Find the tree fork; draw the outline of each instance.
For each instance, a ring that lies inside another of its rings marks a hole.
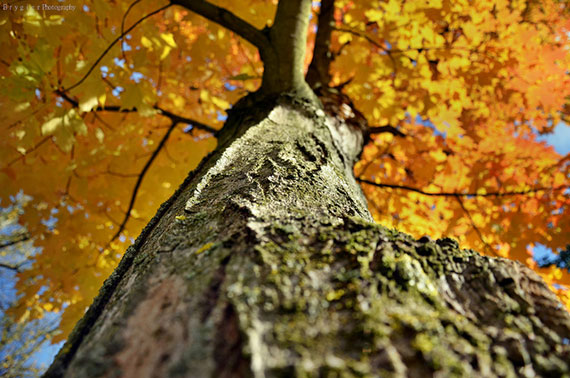
[[[269,96],[275,97],[283,93],[293,93],[298,97],[307,99],[318,104],[316,97],[306,82],[303,73],[303,64],[306,52],[306,43],[312,0],[295,0],[279,1],[273,23],[271,27],[260,30],[228,11],[203,0],[172,0],[171,4],[180,5],[234,32],[251,43],[258,48],[260,56],[264,64],[264,70],[260,92],[248,98],[249,104],[260,101]]]

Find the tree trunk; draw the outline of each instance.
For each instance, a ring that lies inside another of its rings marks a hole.
[[[364,142],[361,132],[294,98],[283,97],[231,113],[220,139],[220,147],[208,156],[163,206],[127,253],[48,371],[46,377],[298,377],[457,376],[568,376],[570,356],[570,316],[535,273],[514,261],[485,257],[471,250],[460,250],[453,239],[416,239],[373,223],[361,192],[352,175],[352,166]]]

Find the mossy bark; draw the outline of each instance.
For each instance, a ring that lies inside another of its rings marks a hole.
[[[352,166],[362,147],[362,134],[303,102],[283,97],[249,109],[233,111],[220,138],[220,147],[203,162],[159,212],[128,252],[45,376],[52,377],[281,377],[522,376],[569,377],[570,345],[570,316],[534,272],[510,260],[484,257],[471,250],[461,250],[451,238],[434,241],[426,237],[419,240],[373,223],[361,192],[352,175]]]

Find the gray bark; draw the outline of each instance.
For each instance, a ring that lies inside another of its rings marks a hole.
[[[472,250],[460,250],[453,239],[432,240],[426,237],[419,240],[373,223],[360,190],[353,177],[351,168],[362,147],[361,133],[305,103],[285,98],[232,112],[220,140],[220,147],[199,166],[160,210],[127,253],[46,374],[47,377],[327,377],[478,376],[570,376],[570,316],[535,273],[516,262],[482,256]]]

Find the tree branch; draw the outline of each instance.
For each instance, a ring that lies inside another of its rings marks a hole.
[[[453,50],[458,50],[470,52],[475,53],[483,53],[475,48],[460,46],[429,46],[411,47],[404,49],[389,49],[384,46],[373,38],[369,36],[366,32],[349,28],[345,28],[333,27],[334,32],[335,31],[348,33],[353,35],[364,39],[387,54],[389,55],[398,53],[403,54],[407,52],[414,51],[422,52],[423,51]]]
[[[427,196],[456,197],[499,197],[521,195],[525,195],[541,191],[555,191],[569,189],[570,185],[568,185],[557,187],[538,187],[520,191],[498,192],[476,193],[446,192],[426,192],[420,189],[402,185],[388,184],[378,183],[362,178],[356,178],[357,181],[366,184],[382,188],[398,189],[410,191],[418,193]]]
[[[383,51],[389,55],[392,51],[388,49],[379,42],[374,39],[371,37],[365,32],[348,28],[332,27],[332,30],[340,32],[348,33],[353,35],[364,39],[379,49]]]
[[[262,89],[267,93],[276,93],[290,91],[294,91],[305,97],[314,99],[314,94],[306,83],[303,68],[306,51],[306,44],[312,0],[287,0],[278,2],[277,8],[273,25],[269,31],[269,37],[271,44],[271,51],[263,54],[265,64],[262,83]]]
[[[41,140],[35,145],[31,148],[26,151],[25,154],[22,154],[19,156],[10,161],[6,166],[7,167],[8,167],[21,160],[24,159],[27,154],[36,150],[44,144],[53,137],[48,135]]]
[[[124,218],[119,227],[119,228],[109,242],[109,244],[118,238],[123,231],[130,217],[136,198],[144,177],[148,171],[154,161],[164,146],[168,139],[170,135],[175,128],[179,122],[173,120],[169,128],[165,134],[160,141],[157,147],[153,152],[141,171],[134,186],[129,205]]]
[[[178,123],[182,123],[191,125],[195,128],[211,133],[216,137],[218,130],[212,127],[192,119],[177,115],[167,110],[161,108],[157,106],[153,107],[158,110],[162,115],[169,118],[174,122]]]
[[[198,129],[211,133],[216,137],[218,130],[212,127],[195,120],[178,115],[171,112],[156,105],[152,108],[156,110],[162,115],[168,118],[173,122],[180,123],[189,124]],[[137,112],[137,108],[126,109],[116,105],[112,105],[108,106],[98,106],[91,111],[100,112],[108,112],[131,113]],[[61,97],[75,108],[79,107],[78,101],[70,97],[68,94],[61,90],[56,90],[55,93]]]
[[[461,200],[460,196],[456,195],[455,198],[458,202],[460,206],[467,216],[470,221],[471,225],[478,235],[481,241],[485,246],[494,256],[498,257],[497,253],[485,240],[482,233],[478,227],[475,223],[473,218],[468,210],[464,205],[462,200]]]
[[[261,50],[269,48],[269,40],[263,32],[244,20],[238,17],[229,11],[204,0],[171,0],[171,5],[179,5],[209,20],[218,24],[235,33],[248,41]]]
[[[126,19],[129,13],[137,3],[138,3],[142,0],[136,0],[132,3],[131,3],[123,16],[121,23],[121,33],[122,39],[124,38],[125,34],[124,30]],[[127,58],[125,54],[124,47],[124,43],[121,43],[120,47],[121,49],[121,53],[126,65],[128,66]]]
[[[13,265],[5,263],[0,263],[0,268],[2,268],[14,271],[19,274],[22,264],[18,265]]]
[[[30,240],[30,235],[27,233],[22,233],[24,234],[20,234],[8,241],[3,244],[0,244],[0,249],[3,249],[22,242]]]
[[[171,6],[171,4],[166,5],[144,16],[133,24],[132,26],[118,36],[103,52],[99,57],[91,66],[81,79],[71,86],[60,91],[64,92],[69,91],[75,88],[84,82],[106,55],[118,41],[122,40],[125,35],[127,34],[137,26],[143,21],[148,18],[156,14],[157,14]]]
[[[313,89],[319,86],[323,86],[328,87],[331,77],[329,69],[334,56],[330,50],[331,39],[334,23],[334,0],[321,0],[318,22],[318,27],[315,39],[315,46],[313,51],[313,55],[306,77],[306,81]]]

